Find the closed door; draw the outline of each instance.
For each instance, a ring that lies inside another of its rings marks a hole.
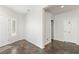
[[[71,28],[72,24],[71,26],[71,21],[69,17],[66,17],[64,21],[64,41],[71,41],[72,37],[71,32],[72,26]]]
[[[78,38],[77,39],[78,35],[78,17],[76,16],[72,16],[70,17],[66,17],[64,21],[64,41],[73,42],[77,42]]]

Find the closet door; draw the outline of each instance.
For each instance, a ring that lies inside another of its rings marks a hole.
[[[66,16],[64,22],[64,41],[66,41],[70,42],[72,38],[71,31],[72,28],[71,19],[69,16]]]
[[[64,41],[73,42],[74,43],[78,42],[78,16],[73,15],[71,16],[67,16],[64,21]]]
[[[71,42],[76,43],[78,42],[78,19],[79,21],[78,16],[73,15],[71,18]]]

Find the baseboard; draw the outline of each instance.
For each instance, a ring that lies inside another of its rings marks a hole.
[[[57,40],[58,41],[69,43],[72,43],[76,45],[79,45],[79,43],[71,41],[69,41]]]
[[[18,40],[7,42],[3,43],[0,47],[3,47],[9,44],[15,43],[16,42],[20,40],[24,40],[22,39],[16,39]]]
[[[44,49],[44,46],[42,46],[38,45],[27,39],[24,39],[27,41],[36,46],[41,49]]]
[[[51,44],[51,40],[50,40],[44,44],[44,49],[45,47],[45,46],[49,44],[50,42]]]

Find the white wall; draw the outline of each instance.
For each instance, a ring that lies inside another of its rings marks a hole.
[[[42,5],[35,5],[37,6],[32,6],[29,13],[26,15],[26,40],[32,43],[41,48],[44,48],[43,43],[43,27],[42,29],[43,25],[43,22],[42,24],[43,20],[43,12]]]
[[[19,39],[25,39],[25,26],[26,28],[25,23],[25,15],[19,15],[17,21],[18,19],[18,25],[17,23],[18,28],[17,26],[18,32]]]
[[[23,36],[21,35],[22,32],[22,35],[24,30],[23,30],[24,28],[22,28],[23,25],[22,24],[24,24],[24,22],[23,21],[24,19],[21,19],[25,17],[20,17],[21,15],[18,14],[11,10],[3,6],[0,6],[0,47],[10,43],[7,45],[16,41],[20,40],[20,37],[22,40]],[[14,18],[16,19],[16,22],[17,24],[16,24],[16,33],[17,35],[16,36],[11,36],[11,19]],[[20,18],[19,17],[20,17]],[[21,25],[22,25],[22,26]],[[20,35],[20,36],[19,36]]]
[[[78,26],[79,26],[79,9],[73,10],[65,13],[62,13],[62,14],[56,15],[56,17],[55,17],[55,24],[54,24],[55,26],[54,27],[56,27],[54,28],[55,31],[54,33],[56,33],[54,35],[55,37],[54,39],[56,39],[56,40],[60,40],[60,41],[67,41],[67,42],[72,42],[77,44],[79,44],[79,27]],[[69,21],[70,21],[70,22]],[[70,23],[70,24],[69,24]]]

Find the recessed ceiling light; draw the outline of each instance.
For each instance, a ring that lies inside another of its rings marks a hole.
[[[61,7],[62,8],[64,8],[63,4]]]

